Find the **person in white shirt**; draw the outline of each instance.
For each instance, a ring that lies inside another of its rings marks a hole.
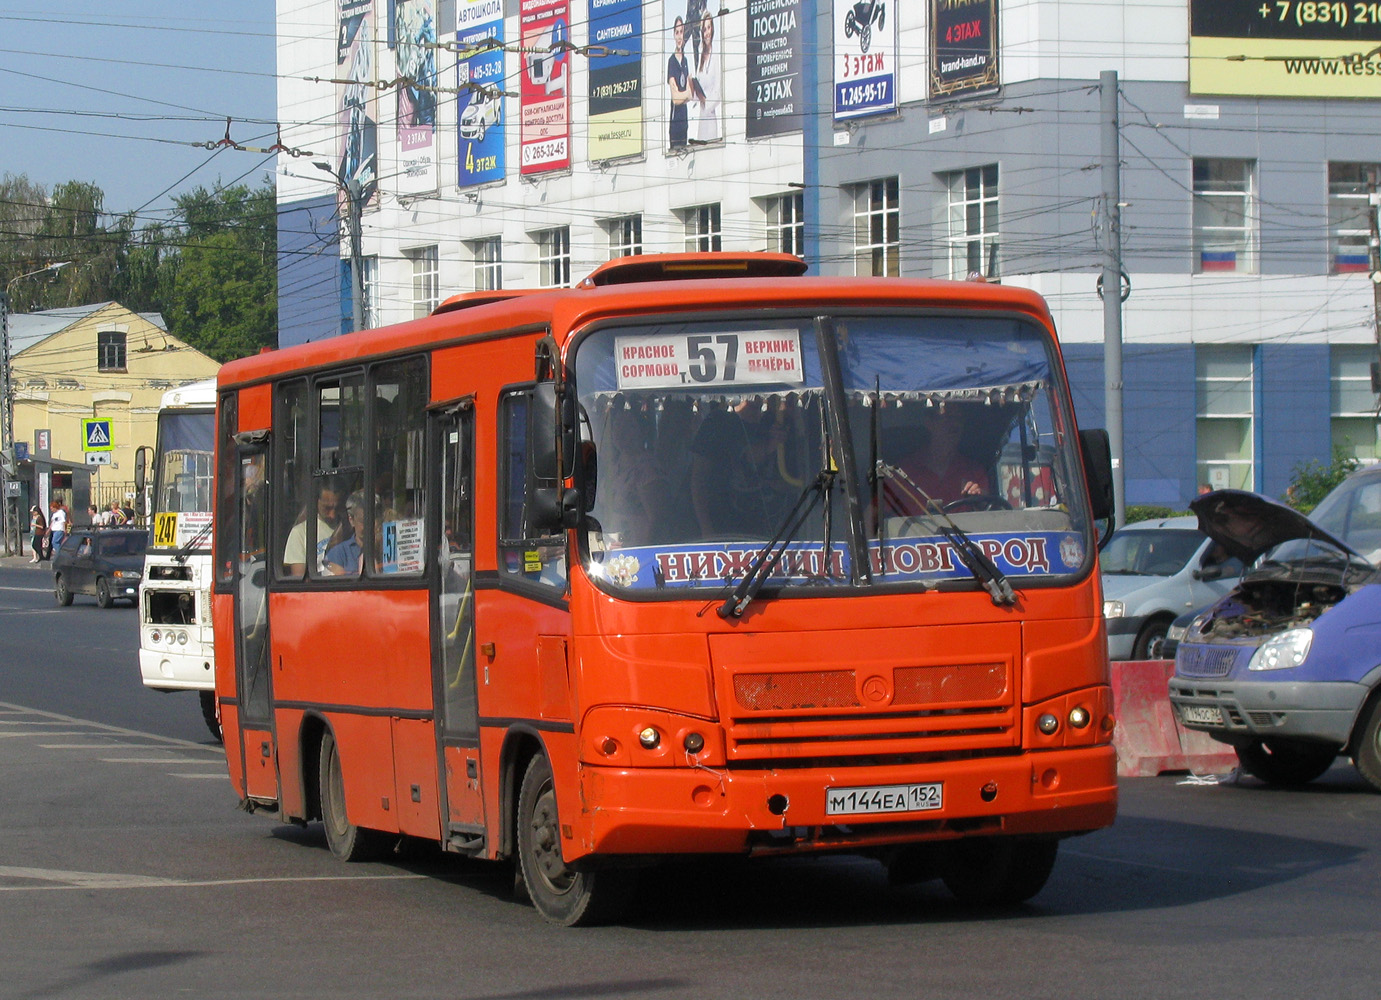
[[[66,534],[68,515],[61,502],[56,499],[50,502],[49,531],[48,537],[49,541],[48,551],[50,556],[59,549]]]
[[[700,21],[701,42],[699,56],[694,70],[692,92],[696,95],[694,105],[695,115],[693,141],[703,143],[719,141],[722,137],[720,119],[721,85],[721,70],[719,53],[714,44],[714,21],[712,15],[707,12]]]

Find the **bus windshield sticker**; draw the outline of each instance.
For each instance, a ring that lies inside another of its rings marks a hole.
[[[800,385],[805,381],[799,330],[793,328],[755,331],[659,334],[641,333],[615,337],[615,352],[618,390],[656,389],[754,385]]]
[[[741,576],[762,546],[751,542],[647,546],[613,549],[595,555],[595,574],[620,588],[638,590],[718,585]],[[1077,573],[1083,562],[1083,546],[1078,536],[1063,531],[970,535],[976,545],[1005,575],[1014,577]],[[950,542],[937,535],[869,543],[872,574],[880,582],[903,582],[969,578],[970,572],[956,555]],[[835,543],[828,551],[819,541],[795,542],[785,548],[768,581],[773,584],[822,585],[847,582],[851,566],[847,547]]]

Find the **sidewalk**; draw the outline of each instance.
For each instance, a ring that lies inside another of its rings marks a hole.
[[[33,570],[41,570],[50,575],[52,571],[51,560],[36,564],[30,562],[31,554],[5,556],[2,548],[0,548],[0,567],[7,568],[27,568]]]

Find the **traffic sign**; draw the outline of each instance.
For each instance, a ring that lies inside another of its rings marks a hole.
[[[27,461],[29,457],[29,446],[27,442],[21,441],[16,441],[14,445],[15,451],[15,459],[20,462]]]
[[[112,453],[108,452],[87,452],[85,456],[85,461],[88,466],[105,465],[110,465],[112,462]]]
[[[88,452],[109,452],[113,450],[113,446],[109,419],[82,419],[83,451]]]

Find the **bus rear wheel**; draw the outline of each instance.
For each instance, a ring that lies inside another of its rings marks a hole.
[[[1058,851],[1058,840],[1019,840],[1011,838],[969,838],[954,842],[942,866],[942,880],[959,902],[976,905],[1016,905],[1033,897],[1044,887],[1053,869]]]
[[[534,906],[545,920],[564,926],[590,925],[605,922],[618,916],[631,896],[631,873],[617,870],[575,871],[565,864],[561,849],[561,832],[551,768],[546,758],[539,753],[529,764],[522,781],[518,802],[517,841],[519,868],[523,884]]]
[[[387,837],[384,833],[354,825],[347,819],[341,764],[336,742],[332,733],[328,730],[323,737],[319,755],[319,785],[320,811],[328,846],[335,857],[347,862],[356,862],[372,860],[382,855],[387,844]]]

